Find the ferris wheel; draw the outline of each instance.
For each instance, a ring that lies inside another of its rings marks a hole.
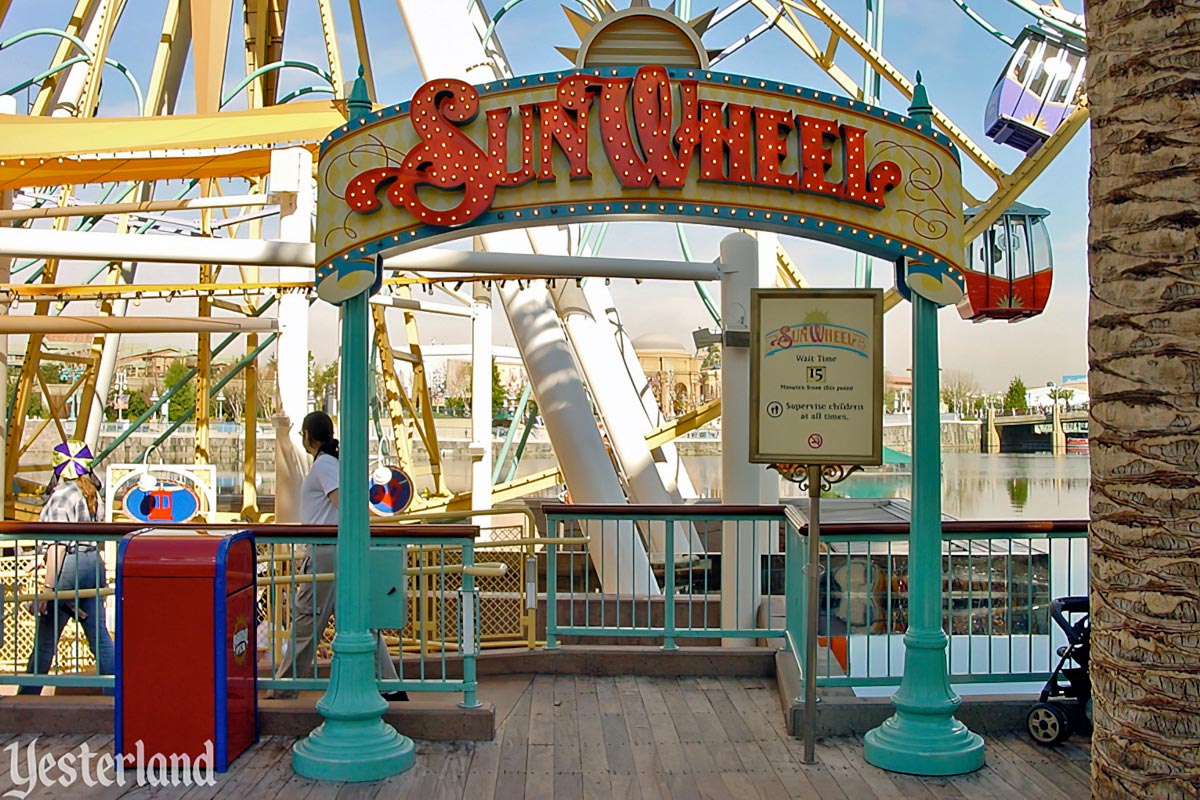
[[[268,348],[279,345],[279,360],[303,358],[280,335],[307,313],[312,281],[311,210],[302,199],[311,176],[311,154],[326,132],[346,122],[346,99],[357,65],[374,98],[395,70],[380,54],[386,37],[434,11],[453,18],[436,46],[453,51],[464,36],[489,57],[476,73],[490,77],[510,69],[502,41],[530,42],[556,8],[537,0],[454,3],[402,0],[395,6],[350,0],[75,1],[69,4],[0,4],[0,108],[0,221],[0,271],[12,312],[0,334],[28,337],[10,402],[4,472],[9,513],[22,511],[21,495],[35,490],[45,469],[34,456],[47,436],[97,441],[120,362],[120,334],[174,332],[195,335],[197,357],[184,371],[195,401],[166,424],[157,422],[182,385],[161,385],[129,431],[156,426],[139,457],[144,460],[184,425],[195,424],[197,461],[212,459],[210,432],[224,411],[226,391],[241,382],[240,421],[256,430],[265,405],[295,418],[306,404],[307,375],[277,375],[277,399],[245,389],[269,378]],[[1020,0],[992,0],[979,9],[961,0],[942,0],[938,14],[962,14],[1008,51],[989,97],[980,99],[977,119],[956,121],[935,107],[932,117],[988,189],[966,199],[967,295],[959,310],[966,319],[1023,319],[1039,314],[1048,302],[1053,264],[1044,210],[1017,201],[1088,120],[1083,80],[1087,46],[1081,16],[1059,5]],[[890,59],[883,0],[736,0],[693,10],[690,0],[679,0],[669,8],[702,36],[713,66],[781,41],[837,92],[873,104],[887,90],[911,100],[916,83]],[[497,276],[451,277],[410,266],[387,276],[384,301],[373,306],[379,457],[417,476],[426,494],[412,505],[433,512],[462,506],[446,484],[422,352],[419,316],[446,304],[470,310],[475,282],[490,288]],[[617,9],[607,0],[579,0],[566,8],[566,24],[579,35]],[[605,223],[571,231],[570,248],[580,256],[600,253],[608,228]],[[518,480],[510,475],[492,491],[493,499],[551,487],[560,475]],[[776,255],[781,283],[802,285],[801,270],[781,247]],[[179,264],[172,280],[150,280],[141,264]],[[987,18],[998,13],[1011,21],[1015,8],[1024,22],[1007,33]],[[214,359],[227,349],[242,353],[232,364],[214,370]],[[865,257],[857,265],[857,283],[870,284],[870,263]],[[527,388],[516,416],[537,416]],[[564,41],[539,42],[539,58],[558,59],[552,48]],[[98,461],[117,453],[127,434],[99,451]],[[712,406],[694,410],[697,425],[717,416]],[[428,465],[413,465],[418,444],[428,453]],[[1004,152],[1021,154],[1016,166],[1003,169]],[[682,227],[677,230],[685,261],[692,259]],[[987,142],[974,140],[966,131],[982,130]],[[162,313],[142,314],[142,302]]]

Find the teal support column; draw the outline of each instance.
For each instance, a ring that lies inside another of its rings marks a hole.
[[[913,292],[911,299],[913,323],[913,489],[909,552],[909,627],[904,638],[906,648],[902,683],[892,699],[897,713],[865,736],[865,757],[869,763],[890,771],[922,775],[951,775],[974,771],[984,765],[984,740],[953,717],[961,701],[949,684],[946,653],[947,639],[942,627],[942,582],[941,476],[937,305]]]
[[[381,719],[388,705],[377,690],[375,672],[376,641],[368,627],[369,526],[368,493],[369,424],[368,401],[370,320],[367,291],[347,300],[341,307],[340,429],[341,441],[336,597],[336,622],[331,677],[327,691],[316,707],[324,719],[323,724],[293,747],[293,768],[298,774],[312,779],[336,781],[374,781],[409,769],[415,762],[414,744]]]

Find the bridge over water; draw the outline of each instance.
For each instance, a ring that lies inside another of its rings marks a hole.
[[[982,452],[988,453],[1007,452],[1042,452],[1063,453],[1077,449],[1081,452],[1086,450],[1089,414],[1087,410],[1065,411],[1056,406],[1051,412],[1014,415],[997,415],[991,410],[982,422],[981,441]]]

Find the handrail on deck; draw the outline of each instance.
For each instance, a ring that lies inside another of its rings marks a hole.
[[[462,691],[464,707],[477,705],[474,660],[480,648],[481,628],[477,623],[481,604],[474,580],[504,576],[510,565],[496,561],[475,562],[474,545],[480,526],[460,524],[372,525],[372,542],[378,545],[405,544],[412,558],[404,570],[410,582],[408,624],[400,633],[400,646],[407,663],[417,667],[405,678],[378,681],[380,691]],[[97,588],[77,588],[55,591],[36,591],[37,574],[27,568],[33,552],[22,547],[42,541],[99,543],[111,547],[125,535],[157,526],[122,523],[72,524],[0,521],[0,546],[5,547],[5,566],[0,569],[0,602],[8,606],[0,617],[9,636],[0,638],[5,655],[0,666],[0,684],[114,687],[115,676],[87,671],[92,657],[68,636],[58,642],[59,674],[26,674],[26,659],[38,643],[39,629],[36,619],[23,611],[24,604],[37,599],[71,602],[112,595],[117,564],[107,564],[107,580]],[[333,573],[317,571],[283,574],[282,565],[298,563],[309,550],[302,545],[337,544],[337,526],[245,523],[165,526],[168,530],[229,532],[251,530],[269,555],[258,563],[266,571],[255,579],[267,642],[260,641],[260,689],[323,689],[329,677],[315,677],[318,659],[315,647],[303,673],[296,669],[297,642],[292,618],[297,589],[306,585],[311,592],[335,578]],[[461,660],[461,677],[446,659],[449,651]],[[276,677],[277,668],[290,660],[292,666],[285,677]],[[102,614],[83,624],[107,625]],[[383,637],[394,644],[397,637]]]

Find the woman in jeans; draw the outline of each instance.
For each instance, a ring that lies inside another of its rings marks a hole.
[[[68,621],[74,619],[83,630],[102,675],[113,675],[115,667],[115,648],[107,627],[103,598],[97,595],[76,598],[71,592],[106,588],[106,571],[96,543],[75,540],[67,542],[47,542],[38,548],[43,553],[44,575],[39,591],[56,591],[60,596],[53,600],[42,600],[31,603],[29,608],[37,617],[35,645],[28,664],[28,673],[47,674],[57,651],[59,638]],[[99,508],[99,482],[91,470],[92,457],[86,443],[69,441],[55,447],[53,452],[54,474],[47,489],[47,498],[39,517],[41,522],[86,523],[97,520]],[[39,694],[42,688],[39,684],[20,686],[19,694]],[[105,694],[113,694],[112,689],[104,689]]]

